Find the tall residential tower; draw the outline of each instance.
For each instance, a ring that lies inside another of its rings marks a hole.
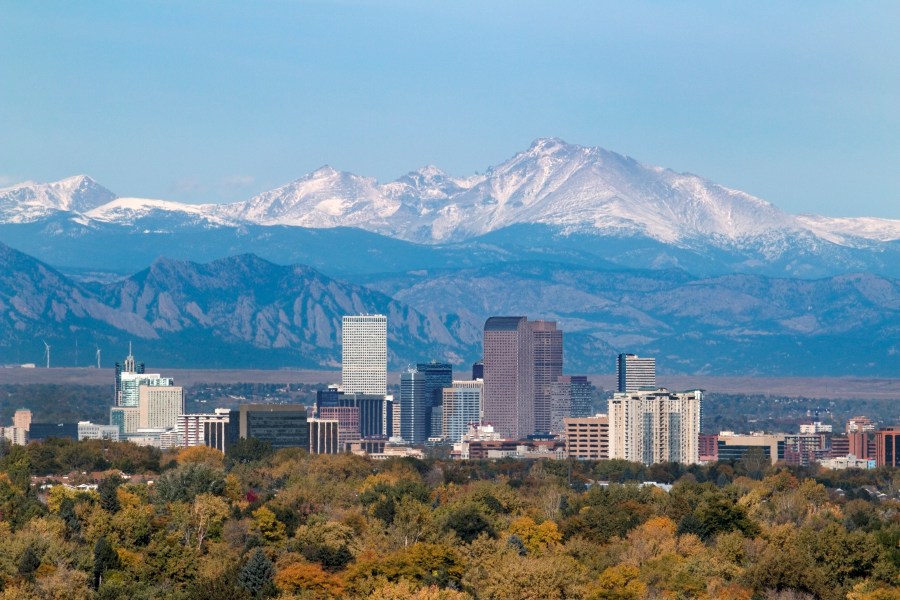
[[[647,390],[630,393],[615,393],[609,403],[609,458],[638,462],[648,465],[663,462],[676,462],[686,464],[695,464],[699,462],[699,439],[701,416],[702,392],[698,390],[684,393],[673,393],[661,388],[656,390]]]

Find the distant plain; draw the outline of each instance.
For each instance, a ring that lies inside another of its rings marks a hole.
[[[757,394],[786,397],[838,399],[900,400],[900,378],[810,377],[758,377],[688,376],[684,375],[670,376],[658,374],[658,385],[674,390],[701,389],[711,392],[726,394]],[[273,384],[284,383],[323,384],[340,383],[340,372],[332,370],[199,370],[149,366],[148,371],[172,377],[178,385],[247,383]],[[11,368],[0,368],[0,384],[49,384],[112,385],[113,373],[111,368]],[[615,382],[614,374],[588,375],[595,386],[608,390],[613,389]],[[399,383],[399,372],[391,372],[388,383]],[[465,370],[454,371],[457,378],[467,377]]]

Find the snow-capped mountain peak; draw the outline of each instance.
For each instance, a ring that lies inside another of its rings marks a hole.
[[[102,205],[116,198],[115,194],[103,187],[86,175],[79,175],[55,182],[45,183],[25,182],[0,189],[0,222],[22,223],[35,221],[59,211],[82,213]]]
[[[800,238],[852,247],[900,240],[900,221],[881,219],[842,219],[788,214],[762,199],[688,173],[640,163],[633,158],[600,148],[569,144],[558,138],[536,138],[528,148],[479,174],[455,178],[432,164],[422,167],[385,184],[325,165],[298,179],[244,201],[226,205],[187,205],[160,200],[120,199],[84,175],[49,184],[24,183],[0,190],[0,222],[30,222],[60,211],[84,213],[82,218],[130,224],[153,218],[214,226],[245,224],[302,226],[312,228],[355,227],[402,239],[425,243],[456,242],[518,224],[545,224],[559,231],[592,231],[599,235],[640,236],[681,247],[711,245],[722,248],[765,247],[762,253],[773,256]]]
[[[399,202],[386,197],[381,191],[375,179],[358,176],[351,173],[336,170],[329,166],[323,166],[310,174],[278,188],[258,195],[245,202],[228,205],[219,211],[219,215],[265,225],[290,225],[312,227],[357,226],[389,216],[399,208]]]

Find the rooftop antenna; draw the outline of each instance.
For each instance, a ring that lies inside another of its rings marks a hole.
[[[101,355],[101,351],[98,345],[96,348],[96,354],[97,368],[100,369],[101,367],[100,363]]]
[[[50,369],[50,350],[51,346],[44,340],[42,340],[45,346],[46,368]]]

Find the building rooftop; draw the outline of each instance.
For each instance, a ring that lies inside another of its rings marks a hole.
[[[527,317],[521,316],[507,316],[505,317],[491,317],[486,320],[484,328],[485,331],[513,331],[517,329],[521,321],[527,319]]]

